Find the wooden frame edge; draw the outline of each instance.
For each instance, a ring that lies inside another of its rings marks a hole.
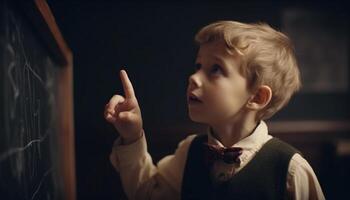
[[[52,35],[58,46],[58,47],[65,59],[65,66],[59,69],[58,80],[59,84],[57,89],[58,91],[58,105],[61,110],[62,115],[59,116],[59,135],[60,133],[58,144],[61,150],[60,155],[62,155],[61,160],[62,165],[60,166],[63,174],[64,199],[71,200],[76,200],[76,184],[75,161],[75,140],[74,135],[73,90],[73,56],[71,51],[67,45],[57,25],[54,17],[46,1],[44,0],[35,0],[35,4],[46,23]]]

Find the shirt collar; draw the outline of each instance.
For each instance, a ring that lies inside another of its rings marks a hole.
[[[239,147],[243,149],[244,150],[255,150],[260,149],[261,146],[265,143],[269,136],[268,134],[268,130],[267,126],[265,122],[261,120],[259,124],[255,129],[252,134],[245,138],[244,138],[232,146],[233,147]],[[215,138],[211,131],[211,129],[209,126],[207,133],[208,131],[208,143],[224,147],[224,146],[220,141]]]

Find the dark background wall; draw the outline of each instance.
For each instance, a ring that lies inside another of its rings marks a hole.
[[[49,5],[63,34],[74,55],[74,87],[76,150],[77,189],[79,199],[94,198],[102,198],[116,199],[121,198],[123,194],[118,175],[112,168],[108,159],[113,141],[118,135],[110,125],[103,119],[103,108],[113,94],[122,92],[122,88],[119,78],[119,70],[123,68],[127,70],[132,81],[142,110],[144,125],[149,141],[150,150],[156,161],[165,154],[173,151],[180,139],[192,130],[200,130],[200,126],[191,123],[187,115],[186,98],[185,94],[188,76],[193,72],[196,49],[193,38],[198,29],[213,21],[227,19],[248,22],[263,21],[278,29],[282,28],[282,12],[288,8],[299,8],[335,14],[338,20],[348,21],[348,8],[345,3],[338,2],[328,3],[308,1],[303,3],[298,1],[288,2],[266,1],[242,1],[238,3],[234,1],[204,2],[149,2],[85,1],[70,1],[48,0]],[[289,120],[348,120],[350,116],[349,107],[349,89],[341,92],[313,93],[303,93],[296,95],[287,107],[271,119],[272,121]],[[308,147],[314,145],[313,141],[316,136],[312,135],[297,139],[292,134],[283,136],[301,147]],[[327,172],[321,183],[325,190],[326,195],[333,197],[336,190],[329,186],[332,180],[327,179]],[[325,135],[320,143],[331,140],[335,137],[348,138],[348,131],[342,129],[338,135]],[[305,154],[312,158],[321,153],[316,149]],[[313,165],[316,169],[321,169],[319,161],[315,161]],[[300,144],[301,140],[310,142]],[[320,177],[321,170],[316,171]]]

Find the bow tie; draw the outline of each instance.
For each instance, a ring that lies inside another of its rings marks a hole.
[[[236,163],[240,164],[240,160],[239,157],[242,153],[242,148],[238,147],[232,147],[228,148],[220,147],[215,145],[211,145],[206,143],[204,143],[206,151],[206,158],[208,163],[211,164],[215,161],[218,160],[223,160],[225,163],[230,164]]]

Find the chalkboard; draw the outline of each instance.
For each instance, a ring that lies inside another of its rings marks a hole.
[[[73,130],[72,91],[72,56],[59,31],[49,8],[44,0],[26,1],[12,1],[0,0],[0,121],[0,199],[75,199],[74,144]]]

